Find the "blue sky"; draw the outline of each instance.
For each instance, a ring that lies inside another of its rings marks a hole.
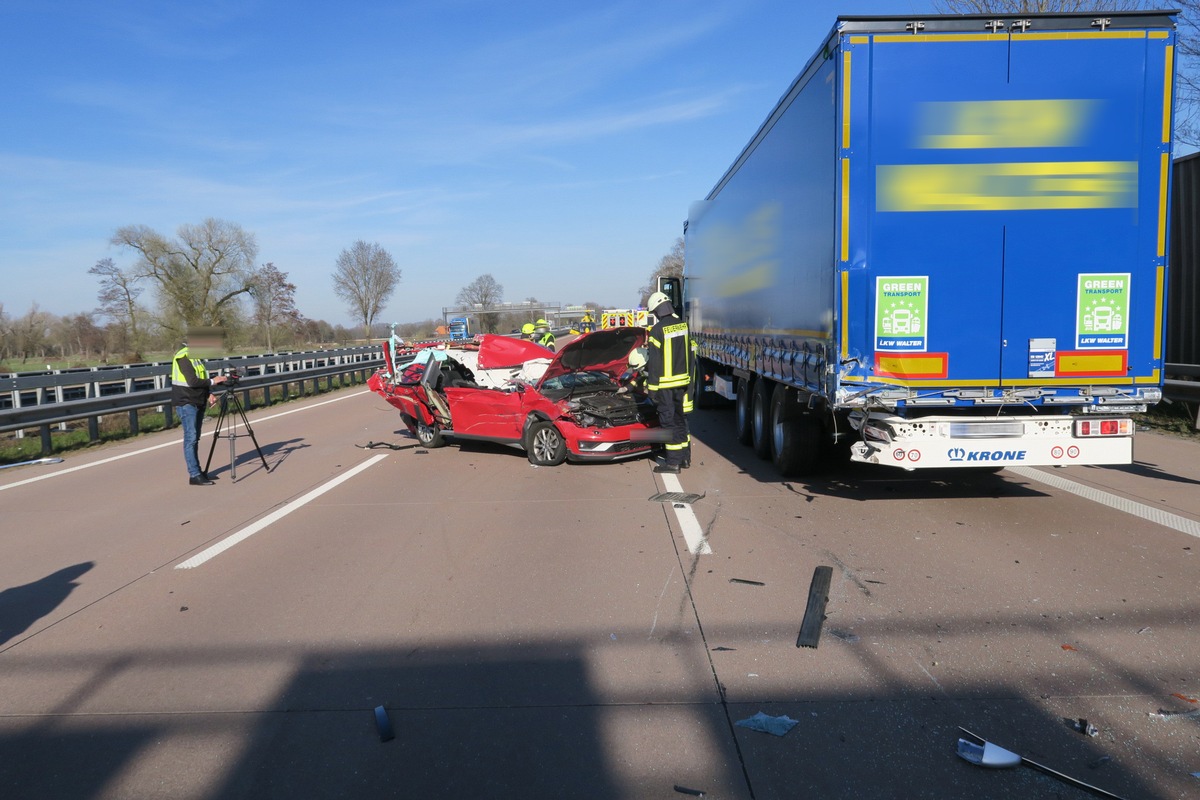
[[[107,244],[117,227],[142,223],[164,234],[212,216],[234,222],[257,236],[260,263],[273,262],[297,285],[297,306],[308,317],[352,325],[351,313],[332,294],[330,277],[338,254],[359,239],[385,246],[402,269],[402,282],[382,316],[387,322],[435,318],[474,277],[490,272],[505,288],[505,299],[634,304],[640,287],[680,234],[689,204],[707,194],[841,14],[927,13],[932,4],[915,0],[836,2],[784,0],[707,0],[591,3],[455,0],[349,3],[210,0],[198,3],[7,1],[0,11],[0,304],[13,317],[35,304],[58,315],[94,309],[98,284],[86,271],[102,257],[127,265],[133,257]]]

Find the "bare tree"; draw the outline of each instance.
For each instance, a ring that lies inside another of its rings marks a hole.
[[[237,316],[239,296],[249,291],[253,278],[253,264],[257,254],[256,238],[234,223],[210,218],[198,225],[181,225],[175,239],[167,239],[145,225],[126,226],[117,230],[111,240],[112,244],[130,249],[137,253],[138,259],[132,270],[132,278],[151,280],[156,287],[167,327],[181,332],[189,325],[215,326],[230,323]]]
[[[98,260],[88,273],[100,277],[101,287],[98,293],[99,307],[98,312],[126,328],[129,336],[123,338],[135,352],[140,352],[141,334],[139,330],[139,322],[142,316],[142,311],[137,302],[143,288],[136,285],[136,278],[116,266],[110,257]]]
[[[460,290],[456,298],[456,303],[462,306],[470,307],[478,311],[486,312],[502,302],[503,298],[503,286],[490,274],[485,274],[480,276]],[[499,314],[491,313],[479,313],[480,326],[491,333],[495,333],[499,324]]]
[[[1026,14],[1060,12],[1075,12],[1136,10],[1156,6],[1137,0],[939,0],[933,4],[936,10],[943,13],[966,14]]]
[[[32,356],[44,357],[50,342],[51,329],[55,321],[55,315],[42,311],[35,302],[26,314],[13,321],[12,327],[14,342],[14,350],[20,354],[23,364]]]
[[[337,258],[333,281],[335,294],[349,305],[352,311],[363,325],[365,336],[369,338],[371,326],[377,316],[386,306],[386,302],[394,291],[401,278],[401,272],[390,254],[377,243],[368,243],[359,239],[349,248],[342,251]]]
[[[272,327],[284,325],[295,329],[303,318],[295,306],[294,297],[296,286],[287,280],[288,273],[279,270],[271,261],[259,268],[251,289],[255,310],[254,321],[264,329],[266,347],[269,352],[273,352]]]
[[[678,237],[669,252],[661,258],[659,264],[652,273],[646,286],[642,287],[641,292],[640,304],[644,306],[651,294],[657,290],[657,282],[660,277],[679,277],[683,276],[685,246],[683,238]]]

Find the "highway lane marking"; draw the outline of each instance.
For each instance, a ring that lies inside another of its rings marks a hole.
[[[87,469],[167,447],[174,446],[181,446],[182,438],[127,453],[102,459],[94,462],[66,468],[0,486],[1,491]],[[253,422],[258,423],[267,421],[298,412],[307,410],[345,399],[371,393],[369,389],[339,397],[265,417],[256,418]],[[201,433],[202,439],[211,435],[213,430]]]
[[[386,458],[389,454],[379,454],[325,483],[275,511],[190,558],[176,565],[174,569],[190,569],[198,567],[225,551],[245,540],[327,492]]]
[[[671,503],[673,509],[690,554],[709,554],[713,553],[690,504],[678,503]],[[663,473],[662,478],[665,489],[670,492],[683,493],[683,489],[678,477],[670,473]]]
[[[1053,474],[1026,467],[1009,467],[1008,470],[1021,476],[1079,496],[1200,539],[1200,522],[1141,503],[1089,486],[1066,479]]]

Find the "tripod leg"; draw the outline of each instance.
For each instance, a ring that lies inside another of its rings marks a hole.
[[[220,409],[214,429],[213,438],[203,472],[207,474],[218,439],[221,435],[222,426],[225,422],[227,409],[227,405],[223,395]],[[203,414],[203,408],[199,413]]]
[[[258,443],[252,428],[247,418],[243,407],[239,399],[235,397],[233,402],[240,419],[251,439],[257,453],[266,471],[270,473],[270,468]]]

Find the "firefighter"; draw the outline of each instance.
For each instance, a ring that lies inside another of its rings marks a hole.
[[[595,327],[595,321],[591,309],[586,309],[579,325],[582,333],[589,333],[593,331]]]
[[[553,352],[556,350],[556,341],[548,321],[544,319],[538,319],[535,325],[535,332],[534,341]]]
[[[531,322],[524,324],[521,329],[521,338],[531,341],[535,341],[535,324]]]
[[[672,435],[665,446],[666,458],[652,470],[657,473],[679,473],[682,467],[690,466],[690,438],[685,412],[692,375],[693,355],[687,323],[677,316],[667,296],[661,292],[655,292],[650,296],[647,307],[658,318],[647,337],[647,388],[658,412],[660,426]]]

